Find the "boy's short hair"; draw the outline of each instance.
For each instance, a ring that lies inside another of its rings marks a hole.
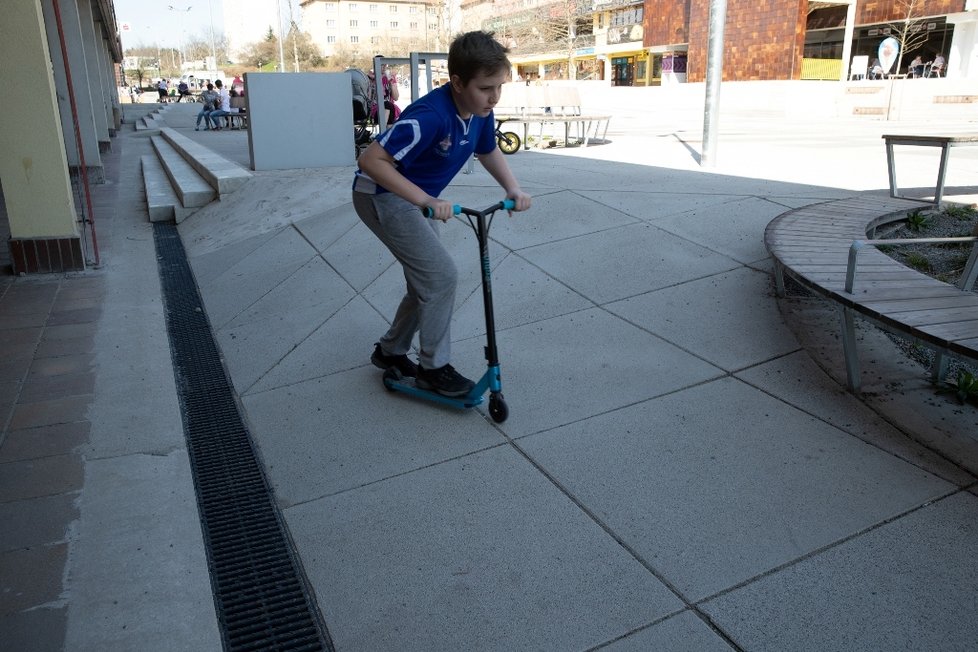
[[[467,85],[470,80],[481,72],[489,75],[494,74],[502,70],[508,70],[512,67],[507,56],[509,50],[493,38],[493,34],[481,31],[473,31],[459,35],[451,44],[448,57],[448,70],[449,76],[458,76],[462,85]]]

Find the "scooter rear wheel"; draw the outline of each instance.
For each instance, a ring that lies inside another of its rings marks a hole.
[[[488,410],[491,417],[496,423],[503,423],[508,417],[508,407],[501,394],[491,394],[490,396]]]

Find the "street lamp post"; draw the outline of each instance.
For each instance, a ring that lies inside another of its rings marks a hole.
[[[216,57],[216,53],[214,41],[214,27],[211,0],[208,0],[209,19],[210,23],[209,27],[210,37],[211,55],[215,71],[215,73],[218,67]]]
[[[169,11],[181,12],[186,13],[192,10],[192,6],[188,6],[185,8],[177,8],[172,5],[169,5],[168,8]],[[182,46],[180,51],[181,55],[181,59],[180,72],[182,76],[183,70],[183,64],[185,59]],[[172,55],[172,49],[171,52]]]

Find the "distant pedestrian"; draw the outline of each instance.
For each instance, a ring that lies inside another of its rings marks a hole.
[[[161,78],[157,85],[158,94],[160,103],[166,103],[167,101],[168,87],[167,80]]]
[[[213,125],[213,130],[219,130],[222,128],[219,119],[227,116],[231,114],[230,105],[230,95],[227,89],[223,88],[223,81],[219,79],[214,83],[219,96],[216,102],[218,108],[207,115]]]
[[[209,114],[216,109],[216,104],[219,100],[219,94],[214,89],[214,84],[208,83],[205,90],[201,93],[201,100],[203,103],[203,107],[197,115],[195,130],[199,130],[202,118],[205,123],[205,130],[210,130],[212,125]]]
[[[188,85],[186,81],[181,80],[178,86],[178,95],[177,102],[180,103],[182,99],[186,97],[189,98],[191,93]]]

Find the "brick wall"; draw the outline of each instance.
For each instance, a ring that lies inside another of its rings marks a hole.
[[[800,74],[808,0],[728,0],[724,44],[724,80],[736,81],[798,78]],[[709,0],[691,0],[688,73],[688,82],[705,80],[709,32]]]
[[[665,45],[686,43],[688,39],[689,7],[691,0],[664,0],[660,1],[646,0],[643,23],[645,46],[656,45]]]
[[[904,21],[907,17],[906,0],[861,0],[857,6],[856,25],[880,23],[891,21]],[[914,10],[914,16],[919,17],[942,15],[964,11],[966,0],[917,0],[917,6]]]
[[[724,43],[724,80],[739,81],[781,79],[799,79],[805,36],[808,6],[807,0],[728,0]],[[688,82],[702,82],[705,78],[708,48],[710,0],[645,0],[645,47],[688,42]],[[900,0],[861,0],[857,6],[856,25],[902,20],[906,18],[906,7]],[[920,17],[942,15],[963,11],[966,0],[921,0],[913,15]]]

